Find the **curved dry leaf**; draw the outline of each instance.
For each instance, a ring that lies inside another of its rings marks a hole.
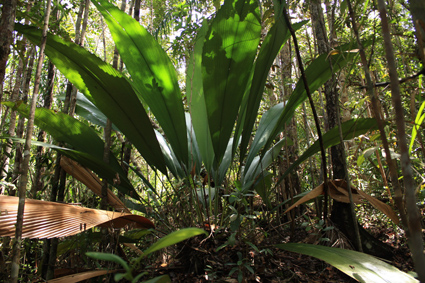
[[[397,215],[393,209],[387,204],[386,204],[371,196],[367,194],[362,191],[357,189],[358,193],[371,203],[374,207],[382,212],[390,218],[394,223],[398,225],[399,223],[399,219]]]
[[[121,270],[91,270],[93,271],[88,271],[80,273],[70,275],[54,279],[47,281],[49,283],[73,283],[78,282],[103,275],[115,273]]]
[[[349,195],[346,184],[345,180],[337,179],[335,180],[331,180],[328,182],[329,192],[331,198],[340,202],[349,203],[350,203]],[[353,202],[357,204],[362,202],[364,198],[360,195],[358,193],[356,189],[351,188],[352,192]]]
[[[73,160],[65,156],[62,156],[60,162],[61,167],[70,175],[85,185],[96,194],[101,197],[102,185],[101,181],[93,172],[82,166]],[[107,201],[110,206],[119,211],[122,211],[130,213],[129,209],[125,206],[119,198],[109,189],[107,191]]]
[[[304,196],[291,206],[284,212],[284,214],[288,212],[297,206],[301,204],[317,197],[323,194],[324,185],[323,183],[317,187],[310,192]]]
[[[22,238],[44,238],[65,237],[77,234],[93,227],[98,226],[116,228],[122,228],[130,224],[134,228],[154,228],[154,224],[147,218],[129,213],[108,211],[93,209],[67,204],[43,201],[30,199],[25,199],[25,205]],[[17,197],[0,195],[0,236],[4,236],[15,237],[15,227],[19,198]]]
[[[399,224],[399,219],[393,209],[388,205],[371,196],[356,188],[352,187],[352,195],[354,203],[361,203],[364,199],[370,202],[374,207],[382,212],[388,216],[394,223]],[[339,179],[329,180],[328,184],[330,197],[337,201],[341,202],[350,203],[349,199],[347,187],[345,180]],[[317,187],[303,197],[285,211],[284,213],[287,213],[295,207],[316,197],[324,193],[324,185],[323,183]]]

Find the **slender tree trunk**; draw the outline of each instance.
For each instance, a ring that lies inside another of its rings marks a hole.
[[[45,166],[43,165],[45,156],[45,150],[43,146],[38,146],[36,153],[35,175],[32,186],[31,190],[31,194],[32,198],[36,198],[36,193],[42,190],[44,186],[44,182],[42,177],[45,172]],[[49,61],[47,80],[47,85],[44,96],[44,103],[43,107],[49,110],[52,106],[53,98],[53,90],[55,74],[55,69],[53,64]],[[44,130],[40,130],[37,140],[41,142],[45,142],[46,133]]]
[[[415,193],[416,187],[413,177],[406,136],[404,113],[402,102],[396,63],[391,40],[385,4],[384,0],[378,0],[379,11],[381,19],[387,63],[391,84],[391,89],[393,106],[395,110],[396,118],[398,144],[400,149],[401,156],[400,161],[403,176],[405,191],[405,199],[410,236],[408,242],[414,263],[416,271],[421,282],[425,282],[425,260],[422,230],[420,211],[416,205],[417,201]]]
[[[414,24],[416,32],[416,36],[418,45],[418,50],[420,58],[421,58],[423,67],[425,67],[425,1],[421,0],[409,0],[410,8],[410,10]]]
[[[65,196],[66,180],[66,173],[60,166],[61,155],[57,153],[55,173],[52,181],[53,187],[52,185],[51,201],[63,201]],[[87,25],[90,1],[88,0],[81,0],[80,7],[75,25],[75,30],[76,34],[75,43],[82,46],[84,43],[85,34]],[[45,279],[52,279],[54,275],[54,272],[57,255],[58,238],[53,238],[50,242],[48,241],[44,244],[46,245],[45,249],[49,251],[49,258]],[[66,91],[66,95],[62,112],[66,113],[73,117],[75,111],[77,90],[68,80]]]
[[[28,95],[32,73],[35,57],[35,48],[33,47],[30,52],[30,56],[27,69],[24,75],[23,81],[22,94],[21,99],[25,104],[28,99]],[[14,167],[12,173],[11,182],[17,187],[18,180],[21,172],[20,167],[21,169],[22,155],[22,144],[17,143],[15,149]],[[17,125],[15,137],[22,138],[23,136],[25,122],[25,118],[20,114]],[[16,112],[12,115],[10,123],[16,124]],[[9,190],[9,195],[16,196],[16,190],[14,189]]]
[[[44,51],[46,43],[49,18],[50,17],[51,1],[48,0],[46,10],[41,42],[39,59],[35,76],[33,96],[32,98],[29,116],[27,126],[25,147],[24,148],[24,158],[21,177],[19,183],[19,201],[16,226],[15,237],[13,245],[13,250],[11,274],[11,282],[18,282],[19,270],[20,254],[22,237],[23,217],[25,203],[26,191],[28,180],[28,174],[30,157],[31,141],[33,131],[35,110],[37,97],[40,83],[40,78],[44,57]]]
[[[24,73],[26,66],[28,62],[28,58],[32,51],[30,51],[24,60],[20,59],[18,65],[17,71],[15,77],[16,77],[14,86],[11,97],[10,96],[10,101],[16,102],[19,97],[19,93],[24,79],[22,75]],[[5,181],[8,174],[9,168],[9,163],[11,154],[12,146],[12,140],[8,140],[5,147],[2,157],[2,168],[0,174],[0,180]],[[9,118],[9,128],[7,134],[10,136],[14,136],[16,127],[16,116],[17,114],[15,110],[11,110]],[[3,191],[2,185],[0,185]],[[11,180],[6,180],[9,181]]]
[[[372,104],[373,111],[377,122],[381,138],[382,144],[384,148],[386,154],[386,158],[387,164],[390,170],[390,174],[395,194],[394,200],[399,210],[401,219],[407,236],[409,237],[410,233],[407,224],[407,220],[404,207],[403,198],[403,194],[400,185],[398,181],[398,174],[396,169],[395,164],[391,158],[391,154],[389,150],[388,142],[384,128],[383,116],[381,111],[381,107],[379,107],[379,101],[376,95],[373,83],[372,78],[368,65],[368,61],[364,50],[363,45],[360,39],[358,25],[356,21],[356,14],[349,0],[347,3],[350,16],[352,24],[352,28],[358,45],[362,65],[365,75],[367,88],[367,92],[370,97]],[[365,241],[362,246],[365,247]]]
[[[12,42],[12,34],[14,27],[16,8],[17,4],[17,0],[9,0],[7,1],[3,1],[1,17],[0,24],[0,101],[4,100],[3,99],[3,86],[6,69],[8,58],[10,51],[10,46]],[[0,107],[0,115],[1,113],[1,105]]]

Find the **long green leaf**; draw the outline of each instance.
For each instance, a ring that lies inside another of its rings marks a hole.
[[[71,42],[66,42],[54,35],[48,33],[45,53],[61,72],[123,132],[135,146],[150,165],[159,169],[161,172],[166,173],[166,167],[164,159],[150,121],[143,106],[132,88],[130,84],[122,74],[100,59],[79,46]],[[41,31],[33,27],[15,24],[15,28],[18,32],[22,33],[30,40],[38,45],[41,37]]]
[[[248,154],[245,165],[245,168],[250,168],[251,164],[254,159],[259,153],[261,149],[264,145],[267,139],[271,134],[275,128],[279,120],[281,114],[284,108],[284,103],[279,103],[274,106],[264,113],[262,117],[258,126],[254,140],[251,145],[249,154]]]
[[[189,157],[190,165],[188,169],[190,169],[187,171],[192,171],[193,168],[195,168],[195,173],[198,174],[201,172],[202,164],[202,159],[197,141],[195,132],[192,123],[191,117],[189,113],[186,113],[186,121],[187,133],[189,153]]]
[[[276,57],[282,46],[290,38],[290,32],[282,16],[276,20],[276,21],[269,31],[260,49],[255,65],[255,69],[250,89],[248,98],[245,118],[243,124],[242,140],[240,147],[241,152],[240,155],[240,160],[244,159],[246,150],[248,147],[249,140],[251,137],[252,131],[257,115],[258,110],[263,94],[264,88],[268,75],[270,69]],[[308,21],[304,21],[293,25],[294,30],[297,30]],[[257,151],[254,156],[258,154]]]
[[[125,176],[117,182],[117,171],[108,164],[88,153],[58,146],[50,144],[37,141],[32,141],[32,146],[38,146],[50,148],[57,151],[66,156],[76,161],[80,164],[89,168],[99,175],[102,178],[106,179],[109,183],[113,185],[122,193],[131,197],[135,199],[140,200],[140,198],[134,188]],[[17,142],[25,143],[25,139],[18,138],[14,137],[8,137],[2,136],[0,139],[10,139]]]
[[[415,119],[414,127],[413,125],[411,139],[409,147],[409,152],[411,152],[413,148],[414,142],[419,128],[422,124],[425,118],[425,114],[422,114],[425,108],[425,100],[421,105],[420,109],[419,109]]]
[[[56,141],[65,143],[72,146],[75,150],[87,153],[100,161],[103,160],[104,145],[103,141],[92,128],[70,116],[60,112],[55,112],[45,108],[37,108],[35,113],[34,122],[37,126],[49,133]],[[109,165],[116,173],[109,176],[107,179],[111,181],[114,179],[116,174],[118,174],[122,183],[132,194],[136,195],[134,188],[126,176],[120,165],[111,152],[109,160]],[[3,104],[14,109],[24,116],[28,118],[29,114],[29,106],[23,103],[3,102]]]
[[[186,131],[186,127],[183,104],[177,78],[177,73],[168,56],[155,39],[137,21],[127,14],[105,0],[92,0],[105,19],[114,40],[117,48],[131,76],[132,84],[138,92],[140,96],[147,104],[161,126],[176,156],[187,166],[188,164],[188,156],[187,139],[186,135],[181,135]]]
[[[351,52],[352,46],[350,43],[336,48],[332,54],[323,54],[318,57],[306,68],[305,72],[307,79],[309,88],[312,93],[315,91],[331,78],[333,73],[337,72],[348,64],[347,63],[353,60],[357,53]],[[302,79],[300,79],[297,84],[295,89],[286,103],[277,123],[272,131],[266,136],[256,136],[255,138],[261,139],[258,142],[263,145],[266,151],[272,143],[277,134],[282,131],[286,123],[291,119],[294,114],[296,109],[307,97],[306,91]],[[365,42],[366,47],[370,42]]]
[[[278,244],[277,247],[287,251],[295,252],[315,257],[324,261],[325,261],[351,277],[361,282],[388,283],[410,282],[414,283],[419,282],[408,274],[401,271],[395,267],[384,262],[372,256],[355,251],[308,244],[294,243],[289,243],[285,244]]]
[[[259,42],[261,29],[258,1],[254,0],[226,0],[214,18],[206,35],[203,49],[202,62],[203,87],[207,108],[208,120],[216,161],[216,167],[220,163],[229,142],[235,122],[251,71]]]
[[[269,149],[263,157],[257,155],[250,164],[250,165],[245,167],[243,181],[244,188],[246,188],[247,184],[252,184],[256,177],[263,171],[267,169],[279,154],[282,146],[286,143],[289,145],[293,145],[293,142],[286,139],[282,139],[274,145],[271,149]]]
[[[97,252],[86,252],[86,255],[92,258],[103,261],[109,261],[117,263],[121,265],[126,271],[130,270],[129,266],[128,266],[127,262],[120,257],[114,254]]]
[[[171,233],[162,238],[152,245],[146,250],[144,252],[142,256],[140,257],[145,257],[149,254],[156,251],[161,249],[175,244],[192,237],[202,234],[208,235],[207,232],[201,229],[197,228],[185,228]]]
[[[195,43],[193,52],[192,52],[187,70],[186,83],[186,92],[191,114],[193,127],[201,156],[207,171],[211,172],[214,160],[214,151],[212,144],[211,136],[208,123],[207,108],[205,102],[203,87],[202,68],[202,53],[205,37],[208,30],[208,23],[205,19],[198,33]]]
[[[376,119],[372,118],[360,118],[358,119],[352,119],[341,124],[342,132],[344,140],[349,140],[366,133],[371,130],[378,130]],[[282,180],[294,169],[301,163],[306,160],[314,154],[320,151],[320,145],[319,140],[316,140],[315,143],[308,148],[285,172],[279,179],[278,183]],[[335,127],[323,135],[323,142],[325,149],[329,148],[340,143],[339,128]]]
[[[77,91],[75,113],[79,116],[96,125],[103,127],[105,127],[107,122],[107,117],[89,100],[81,93]],[[57,97],[59,100],[64,101],[65,99],[65,94]],[[119,129],[114,125],[111,126],[114,131],[119,131]]]

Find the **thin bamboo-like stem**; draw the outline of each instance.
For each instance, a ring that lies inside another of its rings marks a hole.
[[[391,85],[391,95],[396,117],[397,133],[399,147],[401,156],[400,161],[403,177],[405,189],[405,198],[408,224],[410,235],[408,242],[412,257],[418,277],[421,282],[425,282],[425,260],[420,213],[416,205],[415,186],[409,155],[409,151],[406,138],[404,112],[402,104],[401,95],[396,63],[390,35],[388,20],[387,21],[385,2],[382,0],[378,0],[378,4],[381,20],[385,51]]]
[[[356,21],[356,17],[352,6],[350,1],[347,1],[347,3],[350,15],[352,21],[353,31],[355,35],[358,46],[363,68],[365,75],[366,80],[367,92],[371,100],[372,107],[378,127],[383,147],[385,151],[386,157],[386,161],[390,171],[390,175],[393,186],[394,192],[394,200],[398,208],[400,215],[401,220],[405,230],[406,235],[409,237],[410,234],[403,200],[403,194],[399,183],[397,170],[394,162],[391,158],[391,154],[389,148],[388,142],[384,128],[384,120],[382,112],[381,113],[378,99],[376,95],[369,68],[368,60],[367,60],[363,45],[360,39],[359,33]]]
[[[46,6],[45,16],[40,47],[40,54],[35,76],[33,96],[31,102],[30,111],[27,126],[25,147],[24,148],[24,158],[22,172],[19,184],[19,201],[15,236],[15,240],[13,244],[13,253],[11,271],[11,282],[18,282],[19,272],[20,252],[22,239],[23,217],[25,202],[26,189],[28,181],[28,175],[31,145],[34,122],[35,111],[38,92],[39,90],[42,67],[44,58],[44,51],[47,39],[47,33],[51,7],[51,0],[48,0]]]
[[[285,6],[283,10],[284,17],[294,42],[295,51],[301,75],[304,85],[309,101],[312,111],[316,127],[321,151],[323,171],[323,175],[325,196],[324,219],[328,218],[327,217],[327,196],[328,198],[327,190],[328,192],[327,182],[326,153],[324,147],[322,135],[320,127],[320,123],[318,117],[311,94],[303,65],[298,43],[296,35],[294,30],[291,24],[289,16]]]

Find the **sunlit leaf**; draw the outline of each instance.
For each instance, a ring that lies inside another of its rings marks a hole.
[[[166,173],[166,168],[162,153],[155,135],[150,121],[144,108],[130,84],[122,74],[100,59],[83,48],[71,42],[66,42],[53,34],[48,34],[45,52],[48,57],[63,74],[103,113],[126,135],[150,165],[157,168],[164,173]],[[33,27],[15,24],[15,29],[36,44],[39,44],[41,37],[41,31]]]
[[[203,47],[202,62],[203,88],[209,127],[217,165],[220,163],[228,145],[235,123],[242,99],[251,71],[259,42],[261,29],[258,1],[254,0],[237,0],[235,1],[226,1],[213,20],[205,37],[205,42]]]
[[[151,253],[161,249],[175,244],[192,237],[202,234],[208,235],[207,232],[201,229],[197,228],[186,228],[176,231],[175,231],[165,236],[152,245],[146,250],[144,251],[143,256],[144,257]]]
[[[186,90],[188,103],[190,108],[190,112],[192,119],[192,125],[195,132],[196,138],[201,156],[207,171],[211,172],[213,166],[214,156],[214,150],[212,146],[212,142],[208,122],[207,109],[203,90],[202,67],[202,51],[203,49],[205,36],[208,30],[208,21],[205,20],[202,26],[198,32],[193,51],[190,57],[186,77]]]
[[[355,251],[308,244],[294,243],[289,243],[285,244],[279,244],[275,246],[288,251],[295,252],[315,257],[324,261],[325,261],[351,277],[361,282],[387,283],[412,282],[418,282],[416,279],[394,267],[370,255],[369,255]]]
[[[153,36],[134,19],[130,16],[113,5],[104,0],[93,0],[93,2],[104,17],[114,40],[117,48],[131,76],[132,83],[141,99],[147,103],[150,109],[161,126],[172,148],[178,159],[188,166],[188,159],[187,136],[180,134],[186,132],[186,126],[182,98],[178,83],[176,71],[168,56]]]

